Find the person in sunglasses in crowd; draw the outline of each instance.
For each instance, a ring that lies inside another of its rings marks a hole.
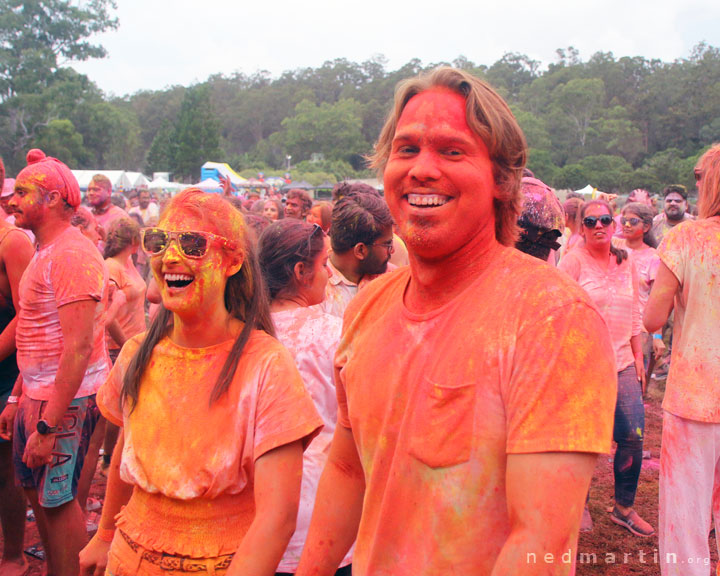
[[[333,206],[330,238],[331,248],[329,259],[330,269],[332,273],[327,286],[325,301],[320,305],[323,311],[342,318],[346,307],[362,286],[388,270],[388,264],[394,251],[392,218],[386,202],[374,189],[369,193],[361,183],[355,190],[353,184],[349,184],[343,195]]]
[[[275,338],[261,275],[243,216],[222,197],[190,188],[171,199],[156,228],[143,229],[142,242],[162,297],[162,306],[148,331],[126,342],[98,398],[99,407],[110,421],[124,427],[110,466],[106,500],[98,532],[80,556],[83,574],[96,574],[106,560],[108,574],[158,574],[202,571],[217,574],[273,574],[294,530],[301,485],[303,450],[323,425],[289,353]]]
[[[720,315],[720,177],[720,144],[715,144],[700,159],[695,168],[695,177],[698,183],[699,220],[681,224],[668,232],[658,249],[661,262],[644,316],[645,327],[652,332],[663,326],[674,307],[675,319],[673,362],[668,375],[663,407],[662,447],[660,465],[659,540],[661,558],[709,558],[708,531],[713,511],[716,533],[720,533],[720,469],[718,455],[720,451],[720,334],[718,319]],[[707,576],[710,572],[708,564],[663,564],[661,568],[662,575]]]
[[[107,272],[99,250],[70,222],[81,201],[79,185],[67,165],[35,148],[27,153],[28,165],[17,176],[14,195],[10,202],[19,226],[32,230],[37,240],[37,250],[20,281],[18,318],[16,334],[17,358],[20,375],[12,395],[22,395],[15,418],[13,445],[16,479],[25,490],[34,510],[46,555],[47,573],[56,576],[76,576],[78,572],[78,553],[86,541],[86,528],[78,497],[78,485],[89,442],[98,420],[95,393],[108,376],[109,364],[104,336],[104,322],[108,288]]]
[[[270,225],[260,236],[258,249],[260,265],[271,300],[271,311],[278,338],[288,349],[294,358],[304,382],[324,422],[324,428],[306,451],[303,458],[303,482],[296,530],[278,568],[278,575],[295,574],[307,534],[320,476],[326,462],[337,419],[337,406],[336,391],[333,379],[333,359],[341,335],[342,319],[323,312],[315,306],[323,301],[329,274],[328,256],[322,228],[316,224],[303,223],[295,219],[287,219]],[[348,551],[336,576],[350,576],[352,551]]]
[[[638,274],[640,303],[642,314],[648,301],[649,295],[656,276],[660,261],[656,251],[658,244],[651,231],[654,214],[649,204],[642,202],[630,202],[623,207],[620,218],[621,231],[622,237],[615,237],[613,241],[615,245],[626,250],[635,265]],[[649,384],[656,359],[661,358],[665,351],[661,333],[650,335],[643,326],[643,345],[646,380]]]
[[[614,351],[617,374],[617,398],[613,438],[617,445],[614,461],[615,491],[615,504],[610,520],[639,536],[648,537],[654,535],[654,530],[633,508],[642,462],[644,423],[644,407],[642,397],[645,391],[645,374],[643,362],[641,309],[636,267],[628,258],[627,252],[613,245],[612,238],[616,227],[611,206],[605,200],[591,200],[584,204],[581,212],[582,224],[581,233],[585,242],[568,253],[560,261],[559,266],[584,288],[604,317],[609,329]],[[593,526],[587,507],[582,528],[588,532]]]

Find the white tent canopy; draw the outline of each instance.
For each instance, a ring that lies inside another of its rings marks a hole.
[[[594,190],[597,190],[589,184],[583,188],[579,190],[574,191],[583,195],[587,194],[592,194]]]
[[[222,188],[217,181],[211,178],[208,178],[198,183],[191,186],[198,188],[207,192],[221,192]]]
[[[148,183],[147,188],[150,189],[161,189],[169,191],[175,191],[183,189],[188,186],[183,184],[175,182],[170,182],[162,178],[156,178],[156,179]]]
[[[131,183],[133,188],[147,188],[150,181],[146,176],[139,172],[131,172],[127,171],[126,174],[128,178]]]
[[[100,174],[106,176],[111,182],[113,187],[113,191],[124,190],[133,188],[134,184],[128,176],[128,172],[121,170],[71,170],[77,180],[81,190],[86,190],[94,175]]]

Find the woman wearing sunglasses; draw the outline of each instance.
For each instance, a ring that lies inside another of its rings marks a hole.
[[[610,205],[603,200],[591,200],[584,205],[581,212],[582,222],[581,233],[586,243],[566,254],[558,266],[576,280],[587,292],[605,319],[609,329],[615,355],[618,391],[613,438],[618,445],[614,460],[615,494],[615,506],[611,514],[611,520],[636,535],[646,537],[654,535],[654,530],[633,508],[642,462],[644,423],[644,408],[642,396],[645,390],[645,376],[643,364],[640,303],[637,274],[633,263],[628,260],[627,253],[611,244],[615,226]],[[589,529],[592,523],[587,513],[582,529]]]
[[[107,572],[114,575],[201,572],[225,574],[273,574],[294,530],[301,483],[303,449],[322,424],[290,355],[272,335],[273,329],[262,281],[242,215],[221,197],[189,188],[171,200],[157,227],[143,230],[142,239],[163,303],[148,332],[127,341],[97,398],[105,416],[124,428],[111,462],[106,501],[98,533],[80,556],[83,572],[90,575],[98,566],[110,540]],[[120,512],[127,497],[126,485],[132,486],[132,496]]]
[[[337,418],[337,403],[333,375],[333,360],[340,337],[342,322],[341,318],[322,312],[316,305],[323,301],[329,274],[328,257],[323,231],[319,225],[306,223],[296,219],[285,219],[269,226],[260,236],[258,248],[260,265],[271,300],[272,317],[280,342],[285,345],[294,358],[307,389],[312,397],[325,426],[303,455],[303,480],[296,530],[278,567],[278,575],[295,574],[307,534],[320,476],[328,456]],[[345,558],[336,576],[350,575],[351,550]]]
[[[643,313],[648,300],[651,289],[656,277],[660,261],[656,251],[657,242],[651,230],[654,216],[653,212],[648,204],[637,202],[630,202],[623,207],[620,220],[622,236],[613,238],[615,245],[626,250],[635,265],[638,274],[641,314]],[[661,357],[665,349],[661,334],[651,335],[643,328],[643,345],[646,382],[649,382],[655,363],[655,359]]]
[[[644,316],[646,328],[652,332],[664,325],[671,311],[675,310],[672,359],[663,404],[663,423],[660,474],[659,539],[661,559],[670,553],[679,558],[709,559],[708,531],[713,511],[716,533],[720,533],[720,193],[720,144],[716,144],[700,158],[695,168],[695,175],[698,185],[699,220],[681,223],[668,231],[658,250],[661,263]],[[682,570],[687,576],[708,575],[708,564],[686,564]],[[662,575],[671,574],[678,567],[661,564]]]

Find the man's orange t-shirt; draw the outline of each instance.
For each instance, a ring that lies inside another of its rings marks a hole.
[[[423,315],[411,313],[402,302],[411,275],[406,267],[373,282],[353,300],[345,316],[344,333],[335,360],[339,407],[338,424],[351,428],[364,471],[366,490],[352,573],[361,575],[490,574],[510,529],[507,509],[505,478],[507,454],[554,452],[610,452],[617,377],[606,323],[579,286],[544,263],[508,248],[498,247],[489,266],[471,286],[445,306]]]

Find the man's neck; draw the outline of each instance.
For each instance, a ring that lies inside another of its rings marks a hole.
[[[414,313],[426,313],[444,306],[460,294],[481,276],[497,257],[502,247],[493,236],[481,249],[476,249],[470,258],[462,251],[449,257],[436,261],[424,260],[410,253],[411,280],[404,296],[404,301],[407,308]]]
[[[330,252],[329,259],[333,267],[345,277],[350,282],[357,284],[363,276],[356,271],[354,265],[353,267],[354,256],[351,255],[339,254],[335,252]]]
[[[108,200],[108,202],[100,206],[94,206],[92,210],[95,215],[102,215],[108,212],[112,206],[112,202]]]
[[[671,227],[676,225],[680,223],[684,220],[685,216],[684,212],[683,215],[678,219],[674,219],[670,217],[670,216],[666,214],[666,221]]]
[[[36,229],[31,230],[35,236],[37,243],[39,249],[43,248],[54,241],[56,238],[72,226],[69,220],[52,219],[44,221],[41,226]]]

